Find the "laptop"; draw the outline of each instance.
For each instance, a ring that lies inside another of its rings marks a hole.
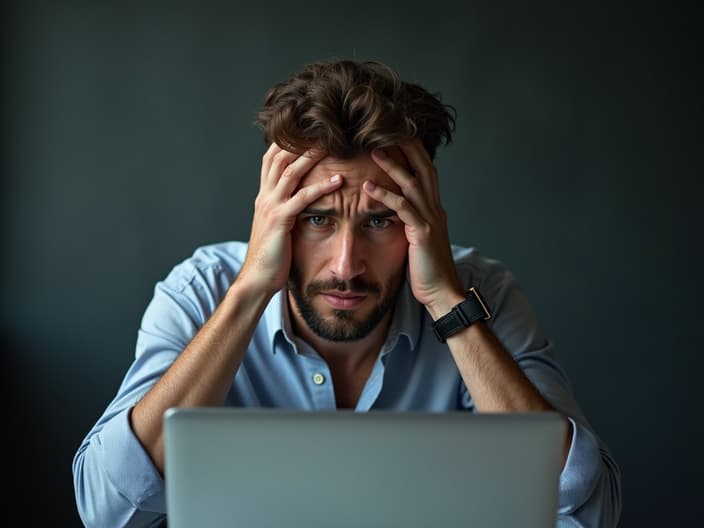
[[[170,408],[165,414],[165,466],[167,521],[169,528],[219,527],[268,528],[349,528],[372,527],[384,528],[477,526],[482,527],[554,528],[566,424],[557,413],[494,414],[376,411],[361,413],[350,411],[301,411],[277,409],[221,408]]]

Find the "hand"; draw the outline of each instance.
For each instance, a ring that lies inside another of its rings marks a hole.
[[[303,176],[311,170],[326,154],[321,151],[309,151],[300,156],[284,150],[273,142],[263,157],[259,192],[255,200],[254,214],[247,255],[237,281],[245,280],[272,295],[285,286],[288,279],[291,261],[291,238],[290,233],[295,224],[297,215],[322,196],[339,188],[342,183],[342,177],[336,174],[331,179],[297,189]]]
[[[399,146],[404,154],[410,166],[410,171],[381,150],[372,151],[372,158],[391,178],[401,189],[402,196],[369,181],[365,182],[363,188],[368,195],[393,210],[404,224],[405,234],[409,244],[408,277],[413,294],[418,301],[424,304],[434,318],[439,318],[464,298],[464,290],[456,271],[449,240],[446,214],[441,204],[437,172],[427,152],[419,140],[415,139],[410,142]]]

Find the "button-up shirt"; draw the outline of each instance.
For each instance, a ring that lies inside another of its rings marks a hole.
[[[85,526],[158,526],[165,517],[165,482],[130,427],[128,412],[162,376],[214,312],[244,263],[248,244],[234,241],[200,247],[158,283],[139,327],[134,360],[110,404],[81,443],[72,463],[77,507]],[[607,446],[591,427],[575,399],[569,380],[558,361],[554,345],[543,333],[536,316],[513,275],[502,262],[484,257],[477,249],[453,246],[457,271],[465,286],[479,288],[493,315],[488,324],[544,398],[568,418],[573,427],[573,439],[559,484],[558,526],[616,526],[620,513],[621,497],[620,471]],[[472,396],[463,382],[447,345],[439,342],[432,333],[432,319],[405,283],[398,297],[388,332],[357,403],[356,411],[390,410],[457,411],[475,412]],[[322,356],[292,332],[286,290],[282,290],[271,299],[256,327],[244,357],[223,404],[227,406],[287,408],[305,410],[336,409],[336,403],[331,371]]]

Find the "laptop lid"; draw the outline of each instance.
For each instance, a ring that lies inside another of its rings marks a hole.
[[[503,414],[440,413],[379,411],[360,413],[349,411],[297,411],[272,409],[210,408],[172,409],[165,412],[165,469],[168,528],[219,527],[269,528],[362,527],[451,527],[463,526],[540,528],[555,527],[559,479],[567,424],[555,413]]]

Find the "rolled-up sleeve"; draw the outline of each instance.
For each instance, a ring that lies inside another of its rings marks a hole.
[[[223,272],[217,261],[197,253],[198,258],[189,260],[178,266],[162,281],[155,286],[154,295],[143,315],[137,338],[135,359],[125,375],[115,397],[81,443],[74,457],[72,465],[74,488],[78,512],[86,527],[147,527],[160,525],[165,517],[165,491],[164,480],[132,430],[129,417],[131,410],[167,370],[215,309],[223,292],[232,280],[232,275]]]
[[[573,418],[569,418],[573,431],[572,444],[564,467],[560,476],[560,491],[558,509],[558,526],[563,527],[578,526],[608,528],[617,526],[621,509],[620,470],[608,449],[589,427],[576,422]]]
[[[85,526],[150,526],[162,519],[165,511],[164,490],[163,480],[132,431],[128,421],[129,409],[125,409],[105,422],[91,437],[90,444],[84,443],[74,458],[74,477],[78,509]]]

